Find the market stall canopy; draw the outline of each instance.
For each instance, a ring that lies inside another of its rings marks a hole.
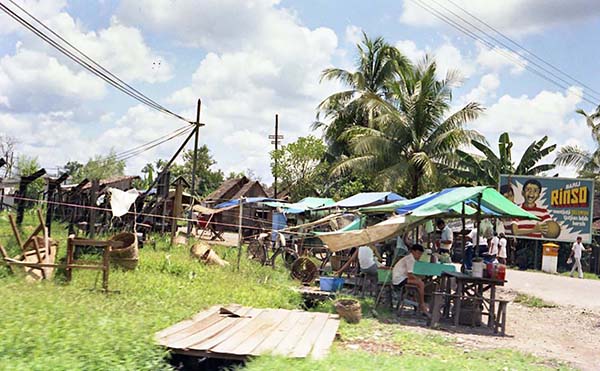
[[[536,220],[540,220],[536,216],[526,211],[506,198],[495,189],[483,186],[478,187],[460,187],[447,189],[437,193],[437,197],[431,199],[427,202],[411,211],[410,215],[423,218],[451,216],[460,216],[462,213],[462,207],[463,201],[466,205],[465,210],[465,215],[473,215],[477,213],[476,209],[480,197],[482,216],[487,217],[510,218]]]
[[[477,205],[481,197],[481,217],[513,218],[520,219],[540,220],[536,216],[524,210],[507,199],[494,189],[486,187],[459,187],[445,190],[421,199],[413,203],[420,205],[402,215],[395,216],[385,221],[362,230],[347,232],[336,231],[317,235],[332,252],[387,240],[396,236],[409,228],[426,220],[438,217],[459,217],[463,215],[463,202],[465,203],[464,215],[469,217],[477,214]],[[424,199],[428,200],[422,203]]]
[[[281,209],[283,213],[288,214],[298,214],[303,213],[310,210],[315,209],[331,206],[335,204],[334,200],[330,198],[307,197],[298,202],[294,203],[276,202],[264,202],[264,204],[270,207],[277,208]]]
[[[405,215],[399,215],[388,219],[382,222],[365,229],[348,231],[339,231],[323,233],[318,233],[317,236],[327,247],[330,251],[334,252],[347,249],[354,247],[365,245],[387,240],[398,235],[408,226],[412,224],[413,217]]]
[[[427,193],[418,197],[411,199],[405,199],[382,205],[375,206],[363,207],[359,209],[360,212],[369,214],[378,213],[391,213],[404,214],[409,211],[413,210],[422,205],[437,197],[445,192],[452,190],[450,189],[446,189],[440,192],[432,193]]]
[[[394,202],[392,201],[404,200],[405,198],[393,192],[367,192],[363,193],[360,193],[345,199],[341,200],[334,204],[329,206],[329,208],[333,207],[344,208],[356,208],[380,204]]]

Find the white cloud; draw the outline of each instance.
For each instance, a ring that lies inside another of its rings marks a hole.
[[[282,25],[289,23],[296,23],[295,16],[288,10],[275,8],[279,0],[207,0],[203,1],[187,0],[174,1],[170,0],[125,0],[119,4],[118,17],[131,24],[162,33],[167,33],[186,45],[200,47],[217,52],[247,47],[252,48],[261,42],[270,43],[277,42],[278,35],[284,45],[289,40]],[[283,34],[271,34],[272,31],[283,31]]]
[[[500,81],[497,75],[493,74],[485,74],[480,80],[479,84],[463,97],[459,101],[464,103],[471,102],[477,102],[483,104],[489,99],[495,97],[495,93],[500,84]]]
[[[464,78],[469,78],[475,71],[475,66],[471,59],[463,55],[459,49],[450,42],[446,42],[436,49],[435,48],[434,54],[438,69],[438,76],[445,76],[449,70],[459,70]]]
[[[539,32],[545,28],[561,24],[590,19],[600,14],[600,3],[596,0],[573,0],[569,1],[555,0],[504,0],[500,1],[460,0],[454,0],[457,4],[480,19],[505,32],[516,34]],[[446,25],[442,21],[412,1],[403,1],[403,11],[400,17],[400,22],[415,26],[435,26]],[[427,8],[433,8],[445,16],[461,22],[451,14],[449,10],[472,22],[478,23],[461,10],[450,3],[438,4],[426,2]]]
[[[362,33],[363,31],[360,27],[353,25],[348,25],[345,30],[345,41],[353,45],[359,44],[362,41],[363,37]]]
[[[245,23],[260,24],[257,29],[250,29],[235,43],[229,43],[230,34],[223,34],[224,30],[218,26],[206,35],[213,35],[200,38],[193,44],[212,49],[200,62],[188,86],[176,91],[169,99],[169,103],[192,110],[198,96],[203,98],[203,121],[208,125],[202,129],[201,137],[208,141],[220,165],[225,171],[240,170],[256,167],[257,174],[264,180],[270,179],[268,155],[270,148],[266,137],[272,132],[275,112],[280,114],[282,132],[286,137],[286,142],[293,141],[296,137],[308,134],[315,115],[315,109],[319,102],[338,88],[334,83],[320,83],[319,78],[322,70],[331,66],[331,61],[337,50],[337,36],[332,30],[325,28],[310,29],[303,26],[289,11],[272,6],[272,2],[259,1],[252,3],[255,8],[249,9],[249,3],[244,1],[238,2],[235,8],[229,0],[214,14],[204,14],[209,18],[219,15],[229,20],[222,12],[239,9],[249,17],[259,17],[258,21],[246,18]],[[196,33],[201,32],[206,25],[202,25],[194,19],[192,24],[173,26],[194,29]],[[243,138],[247,141],[258,140],[260,150],[254,145],[238,145]],[[180,2],[173,11],[179,13],[188,6],[186,2]],[[163,27],[168,20],[155,18],[154,27]],[[190,43],[186,35],[179,35],[180,41]],[[210,2],[200,6],[208,6]]]
[[[67,4],[66,0],[19,0],[21,1],[16,1],[20,6],[32,13],[40,20],[45,21],[57,15],[65,8]],[[23,30],[23,27],[9,16],[3,13],[0,17],[0,35],[4,35]],[[2,3],[19,14],[22,14],[15,5]]]
[[[99,79],[87,73],[74,70],[61,63],[55,58],[41,52],[27,49],[17,45],[16,53],[12,55],[6,55],[0,59],[0,90],[4,96],[4,105],[15,111],[46,111],[60,109],[79,104],[84,100],[97,100],[103,97],[105,93],[105,86]]]
[[[528,62],[519,55],[509,50],[499,47],[489,48],[481,43],[476,43],[479,51],[476,60],[479,65],[496,73],[497,73],[506,67],[510,68],[510,72],[513,74],[519,74],[524,71],[528,63]]]
[[[438,78],[444,78],[449,70],[458,70],[463,78],[467,78],[474,74],[476,68],[474,61],[470,58],[462,53],[461,50],[449,41],[447,41],[440,45],[434,48],[428,45],[423,49],[419,48],[413,40],[400,40],[394,44],[400,51],[414,63],[419,63],[426,55],[430,55],[435,59],[437,67],[437,74]]]
[[[548,144],[556,143],[559,147],[566,144],[577,144],[591,149],[593,145],[589,130],[583,121],[574,113],[581,102],[582,89],[573,87],[564,92],[557,92],[543,91],[531,98],[525,95],[518,97],[507,95],[500,97],[496,103],[491,105],[479,119],[473,122],[470,126],[484,134],[492,144],[496,142],[499,135],[504,132],[509,132],[514,143],[513,154],[515,161],[518,161],[527,147],[532,141],[538,140],[547,134],[549,138]],[[548,161],[552,161],[554,157],[550,156]]]
[[[80,20],[74,18],[65,11],[66,1],[50,1],[24,1],[23,7],[72,44],[109,70],[127,82],[142,81],[151,83],[165,81],[172,77],[172,68],[165,58],[152,51],[137,28],[121,24],[115,16],[111,17],[109,27],[97,30],[87,30]],[[24,42],[28,49],[46,53],[57,58],[63,64],[73,64],[68,58],[49,46],[9,17],[2,17],[0,22],[0,34],[17,34]],[[14,5],[6,5],[11,9],[26,19],[31,20]],[[78,56],[76,51],[72,50],[65,43],[59,43]]]
[[[395,43],[395,47],[401,51],[406,57],[408,57],[411,61],[416,62],[420,61],[426,55],[426,51],[418,48],[415,42],[411,40],[401,40]]]

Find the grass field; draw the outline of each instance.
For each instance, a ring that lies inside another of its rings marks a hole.
[[[74,271],[72,284],[65,284],[60,273],[50,282],[28,284],[20,277],[10,275],[5,267],[0,266],[0,317],[3,323],[0,338],[0,370],[151,370],[170,369],[164,350],[154,345],[152,334],[211,305],[234,303],[258,307],[299,308],[302,298],[292,289],[295,285],[284,268],[274,270],[243,259],[238,273],[232,267],[222,268],[204,266],[190,258],[186,247],[169,248],[166,239],[157,238],[156,250],[148,247],[140,252],[140,266],[134,271],[111,270],[110,289],[120,292],[107,294],[92,289],[99,274],[92,271]],[[314,370],[430,369],[435,370],[458,369],[521,370],[552,369],[542,361],[531,356],[508,350],[466,352],[447,338],[440,336],[423,336],[397,324],[386,324],[368,317],[357,325],[342,324],[340,328],[341,341],[335,343],[330,356],[323,360],[294,360],[266,356],[249,362],[246,367],[250,370],[270,370],[279,369]],[[0,214],[0,241],[14,253],[16,249],[5,216]],[[236,249],[217,248],[226,260],[235,261]],[[60,252],[64,253],[66,236],[62,228],[55,226],[55,235],[61,241]],[[330,305],[321,305],[319,310],[332,310]],[[25,224],[34,224],[29,214]]]

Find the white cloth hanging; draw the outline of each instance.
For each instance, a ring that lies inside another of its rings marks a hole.
[[[109,188],[108,190],[111,195],[111,200],[110,200],[112,212],[114,217],[120,217],[126,214],[139,195],[139,192],[135,189],[128,190],[127,192],[114,188]]]

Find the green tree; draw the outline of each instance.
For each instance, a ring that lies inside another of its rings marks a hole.
[[[355,72],[337,68],[329,68],[323,71],[321,80],[334,80],[343,84],[347,89],[333,94],[320,103],[318,107],[317,121],[313,125],[313,129],[323,129],[324,138],[329,148],[329,153],[335,158],[341,155],[346,155],[350,153],[348,140],[342,135],[345,131],[354,126],[368,126],[373,113],[365,103],[366,99],[373,95],[384,97],[388,92],[387,83],[397,77],[401,71],[410,69],[410,61],[396,49],[387,43],[380,37],[371,39],[363,32],[363,41],[357,45],[358,57]]]
[[[18,156],[17,164],[18,172],[18,176],[22,177],[30,175],[41,169],[37,157],[31,157],[24,155]],[[27,190],[26,197],[28,198],[35,199],[39,198],[44,188],[44,180],[40,177],[28,185]]]
[[[327,163],[322,161],[326,151],[327,147],[322,140],[311,135],[306,137],[300,137],[294,142],[283,146],[277,150],[271,151],[271,166],[272,174],[277,176],[280,183],[279,189],[288,191],[292,199],[296,200],[308,196],[321,195],[326,187],[326,181],[328,167]]]
[[[449,71],[443,80],[436,78],[437,64],[427,56],[421,63],[409,69],[398,69],[397,78],[386,82],[386,96],[366,92],[363,103],[371,113],[368,127],[351,127],[342,134],[350,140],[352,156],[334,167],[332,174],[336,175],[354,171],[367,172],[376,177],[387,189],[399,191],[409,197],[415,197],[423,192],[437,188],[444,177],[438,178],[438,172],[447,173],[457,161],[456,150],[469,145],[471,140],[486,141],[477,131],[465,129],[466,123],[477,118],[484,109],[477,103],[471,102],[453,113],[449,113],[453,87],[461,80],[456,71]]]
[[[197,156],[196,179],[196,194],[199,196],[206,196],[217,188],[224,181],[224,174],[220,169],[214,170],[210,169],[217,163],[211,155],[208,146],[204,145],[198,148]],[[173,180],[177,177],[182,176],[191,184],[193,169],[193,150],[188,150],[183,152],[182,156],[183,164],[179,165],[175,164],[171,166],[171,179]],[[156,166],[163,165],[159,168],[163,169],[166,162],[159,160]]]
[[[575,111],[585,117],[587,126],[591,129],[592,138],[596,144],[596,148],[593,152],[582,148],[579,146],[562,146],[559,150],[555,160],[555,164],[563,166],[573,166],[578,170],[580,176],[585,177],[598,178],[598,173],[600,173],[600,104],[592,114],[587,114],[582,108]]]
[[[76,171],[71,174],[74,182],[80,182],[84,179],[92,180],[95,179],[104,179],[112,177],[124,175],[125,165],[125,161],[117,159],[116,154],[112,150],[107,156],[97,155],[91,158],[82,166],[76,162],[70,162],[64,167],[71,168]]]
[[[551,153],[556,149],[556,145],[551,145],[544,147],[549,138],[546,135],[539,140],[533,141],[524,152],[517,167],[512,160],[512,155],[513,143],[510,139],[509,134],[505,132],[501,134],[498,140],[498,155],[486,144],[473,139],[471,143],[481,154],[472,154],[457,149],[457,153],[460,159],[458,165],[453,173],[457,178],[476,185],[489,185],[497,187],[499,180],[500,174],[531,175],[537,175],[555,168],[555,164],[539,164],[540,161]]]
[[[141,186],[143,186],[140,188],[146,188],[150,186],[154,181],[154,176],[155,172],[154,165],[151,163],[147,163],[142,169],[141,171],[144,176]]]

